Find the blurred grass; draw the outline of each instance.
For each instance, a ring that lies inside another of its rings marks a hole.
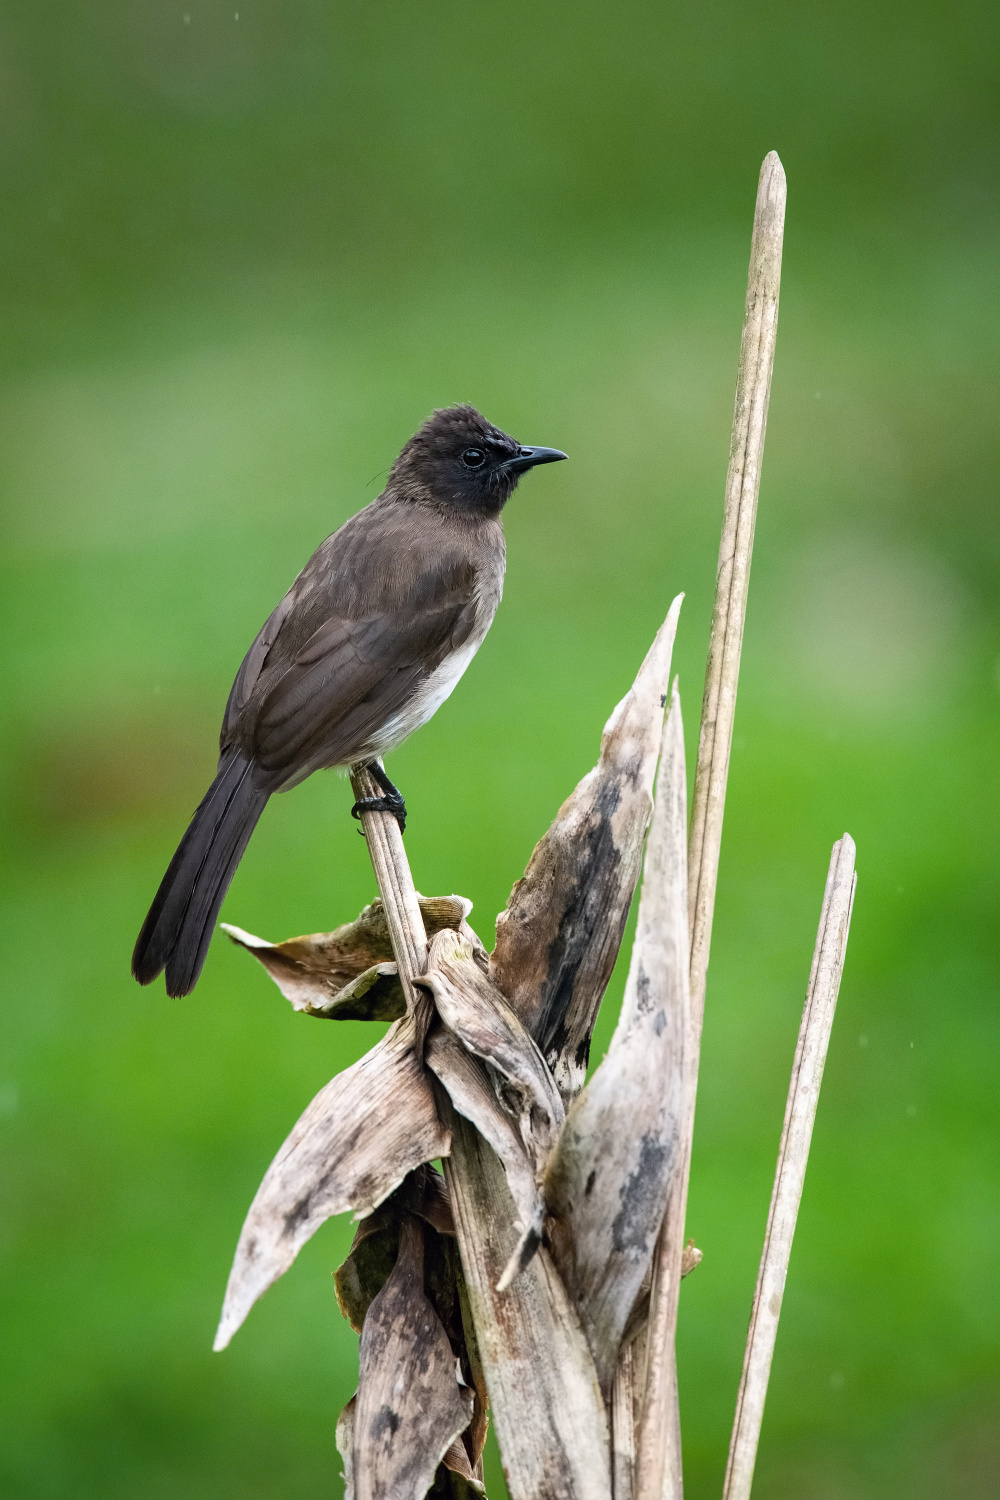
[[[221,1358],[208,1352],[236,1234],[264,1167],[311,1094],[373,1040],[361,1026],[316,1027],[290,1014],[244,955],[216,943],[195,996],[169,1005],[128,979],[128,953],[150,896],[211,768],[219,713],[245,645],[316,543],[371,496],[403,441],[433,405],[468,398],[523,439],[564,446],[573,461],[526,480],[509,510],[507,596],[489,639],[452,701],[392,762],[412,809],[409,853],[422,890],[468,894],[484,939],[539,834],[595,754],[602,721],[626,687],[674,591],[687,590],[677,661],[694,755],[756,172],[767,148],[781,152],[791,184],[781,321],[710,976],[689,1225],[707,1259],[685,1287],[679,1348],[690,1497],[718,1494],[792,1051],[830,844],[847,827],[859,845],[859,898],[771,1384],[755,1494],[835,1499],[992,1495],[1000,1478],[1000,1320],[994,1286],[1000,1198],[997,1158],[997,582],[997,12],[988,6],[660,7],[252,4],[19,4],[0,22],[0,490],[3,506],[3,940],[0,1489],[13,1497],[302,1497],[335,1489],[334,1418],[354,1387],[357,1342],[337,1313],[329,1274],[351,1238],[348,1223],[327,1225]],[[342,780],[323,776],[271,804],[234,884],[225,915],[272,938],[333,925],[370,899],[373,884]],[[613,1027],[620,973],[599,1026],[597,1057]]]

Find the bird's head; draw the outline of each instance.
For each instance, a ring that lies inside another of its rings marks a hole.
[[[521,475],[534,466],[566,458],[566,454],[556,449],[521,444],[486,420],[476,409],[467,404],[436,410],[404,447],[390,473],[388,487],[397,494],[426,499],[474,514],[497,515],[514,490]]]

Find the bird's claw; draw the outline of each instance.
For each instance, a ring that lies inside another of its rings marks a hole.
[[[406,816],[406,809],[404,799],[397,793],[394,795],[388,794],[382,797],[374,798],[365,798],[357,800],[352,807],[351,812],[352,817],[360,820],[362,812],[387,812],[396,818],[401,834],[405,832]]]

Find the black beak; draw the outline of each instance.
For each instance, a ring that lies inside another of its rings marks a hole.
[[[503,468],[509,473],[520,474],[537,465],[543,464],[566,459],[567,455],[563,452],[554,448],[521,446],[518,455],[508,460],[503,464]]]

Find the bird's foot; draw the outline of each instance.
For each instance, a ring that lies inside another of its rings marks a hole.
[[[401,833],[405,831],[406,811],[404,799],[398,794],[374,798],[368,798],[360,799],[353,804],[350,814],[358,820],[363,812],[389,812],[397,819]]]
[[[398,789],[391,781],[381,766],[376,763],[370,763],[367,768],[384,793],[382,797],[363,798],[356,801],[351,810],[352,817],[359,820],[363,812],[388,812],[396,818],[401,834],[405,831],[406,817],[406,808],[404,798]]]

